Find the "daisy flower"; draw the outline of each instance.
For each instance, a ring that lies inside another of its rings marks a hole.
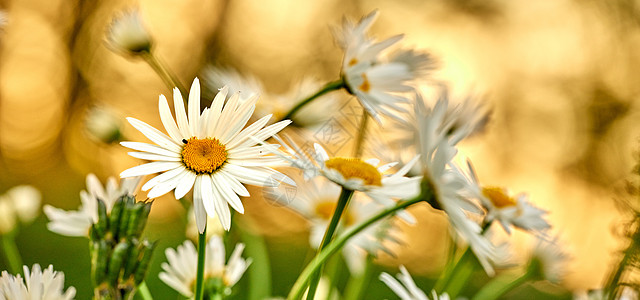
[[[468,179],[452,161],[457,154],[457,150],[447,133],[450,127],[444,123],[447,105],[446,100],[438,101],[433,110],[426,108],[419,95],[416,105],[416,118],[420,129],[419,133],[418,146],[421,156],[423,170],[426,180],[435,194],[436,201],[447,214],[452,226],[456,231],[469,245],[488,275],[493,275],[494,271],[491,262],[498,260],[498,254],[494,246],[487,238],[482,235],[482,229],[479,224],[472,220],[468,215],[473,214],[482,214],[482,209],[468,197],[479,187],[474,186],[474,182]]]
[[[205,87],[205,95],[210,95],[214,96],[219,89],[225,86],[227,87],[229,95],[239,94],[240,102],[243,102],[253,97],[265,94],[264,88],[258,78],[252,75],[242,75],[237,70],[229,68],[220,68],[209,66],[202,71],[203,80],[203,84]],[[256,105],[260,105],[257,102]]]
[[[271,116],[266,116],[245,127],[255,108],[256,96],[240,104],[237,92],[225,104],[228,88],[222,88],[213,101],[211,106],[200,113],[200,83],[196,77],[189,92],[188,115],[185,111],[183,99],[178,89],[174,89],[174,104],[176,120],[172,115],[166,98],[161,94],[159,102],[160,117],[168,135],[135,118],[126,118],[129,122],[155,144],[135,142],[120,142],[123,146],[141,152],[129,152],[130,156],[153,161],[124,171],[120,174],[122,178],[161,173],[143,184],[142,191],[148,191],[149,198],[156,198],[174,190],[175,199],[183,198],[193,187],[194,207],[197,226],[200,233],[204,232],[206,221],[206,215],[217,215],[224,229],[229,230],[231,223],[230,206],[241,214],[245,211],[239,196],[248,197],[249,193],[243,184],[249,184],[259,186],[276,186],[281,182],[296,185],[291,179],[269,167],[281,164],[282,160],[275,156],[269,154],[264,145],[256,145],[280,131],[292,121],[286,120],[264,127]]]
[[[565,264],[569,257],[569,256],[562,248],[557,237],[550,240],[538,238],[530,260],[529,269],[534,268],[533,273],[534,271],[535,278],[548,280],[557,284],[562,278],[565,273]]]
[[[382,56],[385,50],[400,41],[404,36],[398,35],[379,42],[366,35],[373,22],[377,18],[378,12],[374,11],[355,24],[349,20],[344,19],[342,28],[333,31],[338,44],[345,52],[341,72],[348,91],[356,96],[361,104],[373,118],[380,122],[380,113],[391,117],[397,117],[394,111],[405,111],[400,104],[410,102],[402,93],[414,90],[409,83],[419,74],[423,73],[433,65],[432,58],[428,55],[409,50],[396,52],[390,59],[385,61]]]
[[[364,161],[358,158],[335,157],[331,158],[320,144],[314,143],[315,152],[311,154],[307,149],[302,149],[298,146],[291,139],[287,139],[288,143],[276,136],[276,138],[285,149],[285,152],[272,145],[268,149],[289,162],[293,166],[303,171],[305,180],[321,175],[348,190],[364,192],[370,198],[387,207],[396,205],[394,199],[405,199],[417,196],[420,192],[420,186],[421,176],[408,177],[404,176],[418,160],[419,156],[417,156],[393,174],[384,174],[397,164],[395,163],[380,164],[379,160],[374,158]],[[409,223],[414,223],[415,219],[403,210],[397,214]]]
[[[98,221],[98,198],[105,204],[108,213],[110,213],[114,204],[120,197],[128,195],[132,196],[138,185],[140,179],[139,177],[124,179],[118,184],[115,178],[111,177],[107,179],[106,186],[103,186],[95,174],[88,174],[86,178],[86,182],[87,190],[80,191],[81,205],[77,211],[66,211],[46,204],[43,209],[50,221],[46,227],[51,231],[62,235],[71,236],[89,236],[89,232],[92,225]]]
[[[397,280],[392,276],[384,271],[378,278],[383,282],[402,300],[429,300],[429,297],[416,285],[411,276],[404,266],[400,265],[400,269],[401,273],[397,274]],[[443,293],[442,295],[438,295],[433,289],[431,300],[449,300],[449,297],[447,293]]]
[[[310,225],[310,243],[312,247],[317,249],[320,245],[328,225],[333,215],[340,192],[339,186],[332,184],[326,179],[322,177],[316,177],[297,186],[301,192],[296,194],[294,201],[287,201],[287,207],[298,213],[308,220]],[[364,269],[366,254],[367,252],[373,255],[379,250],[390,252],[383,244],[383,240],[397,242],[396,238],[392,236],[392,225],[387,222],[378,222],[350,239],[342,249],[343,256],[351,273],[361,274]],[[372,201],[365,202],[357,198],[352,200],[347,208],[343,213],[340,231],[346,231],[363,222],[384,209],[381,205]],[[275,199],[288,199],[280,195],[273,195]]]
[[[41,193],[35,188],[28,185],[20,185],[11,188],[2,195],[0,195],[0,235],[11,232],[19,221],[25,224],[30,223],[38,216],[41,202]]]
[[[244,243],[237,244],[227,263],[225,263],[225,248],[221,236],[212,236],[206,246],[204,279],[205,293],[222,293],[224,296],[230,294],[232,288],[240,279],[248,267],[251,263],[251,259],[244,260],[241,256],[244,249]],[[182,245],[177,247],[177,251],[171,248],[166,249],[165,252],[168,262],[161,265],[163,271],[159,274],[159,278],[166,284],[186,297],[194,297],[193,288],[195,284],[197,275],[197,252],[194,244],[190,241],[185,241]],[[215,290],[211,290],[212,286]]]
[[[85,125],[88,135],[93,139],[99,142],[110,144],[121,140],[122,136],[122,129],[123,123],[116,112],[107,107],[99,107],[91,107],[87,112],[85,121]]]
[[[548,212],[532,205],[528,200],[527,195],[522,193],[515,196],[510,196],[509,192],[505,188],[489,186],[482,188],[480,198],[484,207],[487,209],[486,222],[488,223],[494,220],[498,221],[507,233],[511,233],[511,226],[535,233],[540,234],[552,226],[542,217]]]
[[[107,36],[107,40],[111,48],[120,52],[133,54],[137,54],[150,51],[153,43],[151,36],[144,26],[139,13],[136,9],[131,11],[124,12],[113,19],[108,29]]]
[[[64,274],[53,270],[53,266],[49,265],[43,272],[39,264],[34,264],[31,271],[27,266],[23,266],[23,271],[25,275],[24,280],[20,274],[14,277],[6,271],[2,271],[0,278],[0,300],[24,299],[37,300],[67,300],[74,299],[76,291],[74,287],[70,287],[64,292]]]

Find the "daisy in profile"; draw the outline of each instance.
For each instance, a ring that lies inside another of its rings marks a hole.
[[[487,273],[492,276],[494,272],[492,263],[499,259],[495,246],[482,233],[482,229],[478,223],[471,218],[472,215],[482,215],[484,211],[472,200],[473,191],[479,190],[474,181],[470,180],[452,160],[458,154],[455,145],[459,140],[449,133],[453,122],[446,122],[446,115],[448,104],[447,98],[441,98],[432,109],[426,107],[420,95],[417,95],[415,114],[419,130],[417,147],[420,152],[425,181],[434,193],[437,203],[446,213],[453,228],[468,244]]]
[[[107,36],[108,45],[113,49],[122,53],[126,53],[134,55],[150,51],[153,43],[151,36],[144,26],[140,14],[138,10],[130,10],[132,11],[123,12],[119,15],[114,17],[108,29]]]
[[[153,161],[125,170],[119,175],[123,178],[162,173],[143,184],[142,191],[148,191],[148,198],[156,198],[174,190],[175,199],[183,198],[193,187],[194,207],[197,226],[200,233],[204,232],[207,215],[217,215],[224,229],[228,230],[231,225],[231,215],[229,205],[240,213],[245,213],[240,197],[248,197],[249,193],[244,184],[260,186],[277,186],[280,182],[295,185],[292,180],[270,167],[282,164],[282,160],[266,151],[266,145],[257,145],[277,133],[292,121],[286,120],[264,127],[272,116],[268,115],[245,127],[254,110],[257,97],[253,97],[241,103],[237,92],[226,101],[228,88],[222,88],[213,101],[212,106],[200,111],[200,83],[196,77],[189,92],[188,112],[185,112],[183,99],[178,89],[174,89],[175,121],[172,115],[166,98],[161,94],[159,101],[160,118],[168,134],[166,134],[135,118],[126,118],[130,123],[155,144],[135,142],[120,142],[123,146],[141,152],[128,152],[132,157]]]
[[[211,299],[216,295],[229,295],[233,286],[238,282],[251,263],[251,259],[243,259],[241,256],[244,249],[244,244],[237,244],[227,263],[225,263],[225,248],[221,236],[212,236],[206,245],[205,268],[204,273],[205,299]],[[191,241],[185,241],[182,245],[177,247],[177,251],[171,248],[167,248],[165,252],[168,262],[161,265],[163,271],[159,274],[159,278],[166,284],[184,296],[190,298],[194,296],[193,287],[195,286],[197,273],[197,252],[195,247]]]
[[[309,222],[310,234],[310,244],[315,250],[319,247],[336,207],[338,198],[340,194],[340,187],[332,183],[324,177],[316,177],[298,185],[298,192],[293,200],[283,195],[271,195],[275,199],[280,199],[286,201],[286,206],[302,216]],[[342,249],[343,256],[351,274],[361,274],[364,269],[366,254],[376,255],[379,250],[390,252],[383,244],[385,240],[397,242],[397,238],[393,236],[394,231],[391,222],[380,221],[351,238]],[[385,208],[381,205],[371,200],[355,197],[343,213],[340,231],[346,231],[363,222]]]
[[[74,287],[70,287],[64,292],[64,274],[53,270],[53,266],[49,265],[43,272],[39,264],[35,264],[30,271],[27,266],[23,266],[23,271],[25,275],[24,280],[20,274],[14,277],[6,271],[2,271],[0,278],[0,299],[4,300],[17,299],[44,300],[69,300],[74,299],[76,291]]]
[[[400,299],[405,300],[449,300],[448,294],[446,293],[439,295],[433,290],[430,298],[416,285],[411,276],[404,266],[400,265],[400,269],[401,273],[397,274],[397,279],[384,271],[378,278],[387,285]]]
[[[86,181],[87,190],[80,191],[81,205],[77,211],[66,211],[46,204],[43,209],[50,221],[46,226],[50,231],[67,236],[83,236],[88,237],[91,226],[98,221],[98,198],[105,204],[108,213],[110,213],[115,202],[122,196],[133,196],[140,180],[139,177],[124,179],[118,184],[115,178],[111,177],[107,179],[106,186],[103,186],[95,174],[87,174]]]
[[[366,34],[378,15],[378,11],[374,11],[368,15],[364,17],[356,24],[345,18],[341,29],[334,30],[334,34],[338,44],[345,54],[342,65],[342,76],[349,92],[357,97],[360,103],[373,118],[380,122],[380,113],[392,117],[396,117],[394,111],[404,111],[401,104],[410,102],[402,93],[414,90],[410,83],[419,75],[427,72],[435,67],[432,56],[411,50],[396,51],[391,57],[383,57],[385,50],[400,41],[404,36],[399,35],[377,42]]]
[[[534,206],[529,202],[526,194],[522,193],[512,197],[506,188],[489,186],[482,188],[482,193],[480,197],[483,205],[487,211],[486,219],[486,223],[497,220],[507,233],[511,233],[511,226],[537,234],[541,234],[552,226],[542,217],[548,212]]]
[[[393,174],[386,173],[397,164],[395,163],[380,164],[380,160],[374,158],[364,161],[358,158],[338,157],[330,157],[321,145],[314,143],[314,152],[301,148],[290,139],[286,142],[276,135],[276,138],[285,149],[282,150],[271,144],[268,149],[290,163],[292,167],[302,170],[305,180],[321,175],[348,190],[363,192],[370,198],[387,207],[394,206],[397,199],[406,199],[417,196],[420,192],[420,186],[421,176],[408,177],[404,176],[418,160],[420,156],[415,156],[412,160]],[[397,214],[409,223],[414,223],[415,219],[403,210]]]
[[[28,185],[20,185],[11,188],[1,195],[0,196],[0,235],[11,232],[19,222],[26,224],[31,223],[39,214],[41,202],[41,194],[35,187]]]

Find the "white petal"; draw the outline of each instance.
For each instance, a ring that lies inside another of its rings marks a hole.
[[[188,119],[190,130],[193,136],[199,136],[199,128],[200,106],[200,86],[199,79],[196,77],[193,82],[189,93],[188,111]]]
[[[206,228],[207,218],[207,214],[205,210],[202,193],[202,175],[196,177],[194,185],[193,201],[195,217],[199,233],[202,234]]]
[[[226,144],[229,149],[233,149],[235,146],[244,141],[250,136],[256,133],[265,126],[272,116],[272,113],[261,118],[245,128],[239,134],[234,137]]]
[[[224,176],[221,176],[219,172],[212,175],[212,182],[221,195],[226,201],[233,208],[240,213],[244,213],[244,208],[238,196],[229,185],[232,183],[228,182]]]
[[[134,118],[126,118],[131,124],[148,138],[155,143],[160,146],[168,150],[175,152],[181,152],[182,146],[163,133],[159,131],[151,126],[145,123]]]
[[[162,155],[155,154],[142,152],[128,152],[129,155],[133,157],[145,160],[162,161],[172,161],[177,162],[181,161],[181,158],[177,157],[170,157]]]
[[[125,147],[135,150],[140,151],[161,155],[172,157],[180,157],[180,151],[176,152],[170,151],[158,146],[145,143],[133,142],[121,142],[120,144]]]
[[[171,113],[166,97],[164,95],[160,95],[159,100],[159,111],[161,120],[169,136],[175,140],[180,140],[184,138],[180,132]]]
[[[156,185],[160,183],[164,182],[174,177],[179,176],[180,173],[184,172],[188,172],[184,166],[180,165],[180,166],[173,169],[167,171],[151,179],[144,184],[141,188],[142,191],[147,191],[152,188]]]
[[[180,166],[183,164],[176,162],[152,162],[149,163],[130,168],[122,172],[120,175],[121,178],[131,177],[145,175],[166,171]]]
[[[173,89],[174,107],[175,112],[176,116],[177,125],[183,137],[191,137],[194,135],[190,131],[186,113],[185,111],[183,99],[181,93],[177,87]]]
[[[219,118],[220,118],[222,108],[229,90],[228,86],[224,86],[217,94],[214,99],[211,105],[209,114],[207,122],[207,129],[205,133],[206,136],[212,136]]]
[[[190,171],[187,171],[187,174],[183,177],[182,178],[178,184],[175,190],[175,195],[176,199],[179,199],[183,197],[190,191],[193,186],[197,176],[196,174]]]

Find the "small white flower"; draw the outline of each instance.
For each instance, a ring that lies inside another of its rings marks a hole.
[[[511,233],[510,227],[513,226],[537,234],[543,234],[543,231],[552,227],[543,217],[548,212],[534,206],[528,201],[526,194],[519,194],[514,197],[509,195],[509,193],[506,189],[498,187],[483,187],[479,196],[485,208],[487,209],[486,222],[491,222],[493,219],[499,221],[501,225],[507,233]]]
[[[401,273],[397,274],[397,280],[392,276],[384,271],[378,278],[385,283],[402,300],[429,300],[429,297],[416,285],[411,276],[404,266],[400,265],[400,269]],[[431,300],[449,300],[448,294],[446,293],[439,295],[433,289]]]
[[[559,243],[558,237],[550,240],[538,238],[530,260],[530,268],[532,267],[536,268],[537,275],[544,279],[557,283],[561,280],[565,272],[565,264],[569,257],[567,253],[563,251],[562,247]]]
[[[432,58],[428,55],[423,55],[411,50],[405,50],[397,52],[390,59],[385,61],[382,56],[385,50],[402,39],[401,34],[379,42],[367,36],[367,32],[378,14],[376,10],[361,19],[359,23],[355,24],[349,20],[345,19],[341,30],[334,31],[338,44],[345,52],[342,68],[342,76],[350,92],[356,95],[361,104],[373,118],[380,122],[379,113],[395,118],[399,118],[394,111],[406,111],[400,104],[410,102],[402,93],[414,90],[410,83],[420,74],[433,67]]]
[[[310,222],[310,243],[313,248],[319,247],[328,225],[333,215],[340,192],[339,186],[332,184],[326,179],[322,177],[316,177],[298,185],[299,191],[293,201],[287,201],[287,206],[303,216]],[[367,252],[373,255],[379,250],[391,252],[382,244],[384,240],[397,241],[396,237],[392,236],[393,226],[387,222],[377,222],[352,238],[347,243],[342,249],[343,256],[351,273],[361,274],[364,269]],[[377,203],[370,201],[366,202],[361,199],[355,197],[350,202],[347,209],[343,212],[340,231],[346,231],[360,224],[381,211],[384,207]],[[275,199],[283,199],[287,197],[275,197]]]
[[[71,236],[88,236],[91,226],[98,221],[98,198],[104,203],[109,214],[115,202],[121,197],[127,195],[132,196],[138,185],[141,177],[122,179],[119,186],[115,178],[109,177],[105,186],[102,185],[96,175],[92,174],[88,174],[86,178],[87,191],[80,191],[81,205],[77,211],[66,211],[46,204],[43,209],[50,221],[46,227],[51,231],[62,235]]]
[[[302,170],[306,180],[319,175],[323,176],[346,189],[363,192],[372,199],[387,207],[395,205],[397,199],[406,199],[417,196],[420,192],[420,186],[421,176],[409,177],[404,176],[418,160],[419,156],[414,157],[410,162],[393,174],[383,174],[396,165],[396,163],[389,163],[381,165],[379,160],[374,158],[364,161],[358,158],[352,158],[336,157],[330,158],[324,148],[318,144],[314,143],[315,152],[311,155],[307,149],[302,149],[289,139],[287,144],[276,135],[277,139],[286,150],[282,151],[271,144],[267,149],[290,162],[291,166]],[[404,211],[400,211],[398,215],[410,223],[415,223],[414,218]]]
[[[494,272],[491,262],[498,260],[496,249],[488,239],[482,235],[482,229],[476,222],[469,218],[470,213],[483,214],[479,206],[468,198],[478,187],[474,186],[474,182],[468,179],[452,161],[457,152],[453,142],[457,142],[456,138],[452,140],[447,133],[451,127],[444,123],[447,109],[447,103],[446,98],[437,102],[433,110],[426,108],[419,95],[416,104],[416,118],[420,129],[419,133],[418,146],[422,160],[423,171],[435,194],[436,199],[442,208],[446,212],[453,227],[468,244],[487,273],[492,276]]]
[[[120,140],[122,136],[122,129],[123,123],[114,111],[106,107],[93,107],[88,110],[85,121],[85,125],[90,137],[97,141],[109,144],[110,143]]]
[[[70,287],[64,292],[64,274],[53,270],[53,266],[49,265],[47,269],[42,270],[39,264],[34,264],[31,271],[27,266],[23,266],[23,271],[25,275],[24,281],[21,275],[14,276],[3,270],[0,279],[0,300],[15,300],[19,299],[40,300],[67,300],[74,299],[76,291],[74,287]]]
[[[172,115],[166,98],[161,94],[159,101],[160,117],[168,135],[135,118],[126,118],[129,122],[155,144],[132,142],[120,142],[123,146],[141,152],[128,152],[133,157],[153,161],[124,171],[119,175],[124,178],[158,173],[162,173],[146,182],[142,188],[143,192],[149,190],[148,197],[155,198],[174,190],[176,199],[183,198],[193,187],[194,207],[198,229],[200,233],[204,232],[207,214],[211,216],[217,215],[225,230],[229,230],[231,223],[231,213],[228,205],[240,213],[245,213],[240,197],[251,196],[243,184],[249,184],[259,186],[276,186],[281,182],[296,185],[292,180],[270,167],[282,164],[281,159],[268,153],[265,146],[255,146],[281,130],[292,121],[286,120],[265,127],[271,116],[266,116],[245,127],[255,108],[256,96],[240,104],[239,95],[235,94],[225,103],[228,89],[223,87],[213,100],[212,106],[200,111],[200,83],[196,77],[189,92],[188,115],[184,108],[183,98],[178,89],[174,88],[175,121]]]
[[[209,66],[202,71],[203,83],[206,88],[207,96],[215,96],[220,89],[224,87],[228,88],[228,95],[233,95],[238,94],[241,102],[243,102],[257,96],[264,95],[265,93],[264,89],[259,79],[251,75],[242,75],[237,70],[229,68],[220,68]],[[262,117],[268,114],[265,114],[258,117]],[[257,102],[255,106],[260,106]],[[258,110],[256,107],[256,113]]]
[[[221,236],[212,236],[206,245],[205,268],[204,274],[205,284],[209,280],[220,279],[222,284],[222,293],[229,294],[231,289],[240,279],[248,267],[251,263],[251,259],[244,260],[241,256],[244,249],[244,244],[237,244],[227,263],[225,263],[225,248]],[[196,282],[197,270],[197,252],[195,247],[191,241],[185,241],[182,245],[177,247],[177,251],[171,248],[166,249],[165,253],[169,263],[162,263],[163,272],[159,273],[159,278],[165,283],[181,294],[186,297],[193,297],[193,288]]]
[[[131,10],[133,11],[124,12],[113,19],[108,29],[107,38],[110,46],[115,50],[131,54],[138,54],[144,52],[149,52],[152,46],[152,39],[149,33],[145,28],[142,22],[139,12],[136,10]]]
[[[35,188],[28,185],[19,185],[7,190],[5,194],[0,195],[0,234],[4,234],[13,230],[18,220],[19,221],[26,224],[31,222],[39,215],[41,200],[41,193]]]

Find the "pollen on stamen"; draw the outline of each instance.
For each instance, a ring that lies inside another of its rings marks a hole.
[[[366,75],[367,74],[362,74],[363,80],[364,78],[363,83],[357,88],[364,92],[368,92],[371,88],[370,82],[369,81]]]
[[[362,179],[366,185],[382,186],[381,182],[382,176],[378,170],[373,166],[357,158],[347,158],[337,157],[329,159],[325,163],[326,168],[334,169],[341,173],[345,179],[356,178]]]
[[[227,154],[226,147],[216,139],[200,139],[193,137],[187,140],[183,140],[185,144],[181,153],[182,157],[182,161],[187,168],[198,174],[211,174],[220,168],[227,161]]]
[[[498,187],[494,187],[488,186],[490,187],[483,187],[482,191],[483,195],[489,199],[495,207],[500,208],[508,207],[517,205],[517,203],[512,197],[508,196],[507,191],[503,188]]]

